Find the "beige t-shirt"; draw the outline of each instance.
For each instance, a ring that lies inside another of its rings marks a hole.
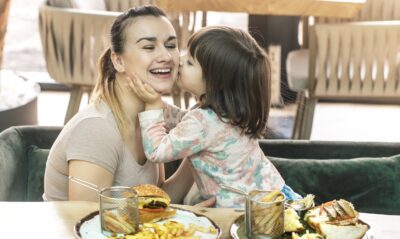
[[[56,140],[50,151],[46,166],[44,181],[44,200],[54,201],[59,200],[68,200],[68,160],[80,160],[90,162],[102,167],[114,175],[114,180],[113,185],[128,186],[147,183],[157,184],[159,176],[158,165],[149,161],[141,166],[133,158],[128,148],[123,142],[113,115],[107,104],[101,103],[97,108],[92,104],[74,116],[65,126]]]

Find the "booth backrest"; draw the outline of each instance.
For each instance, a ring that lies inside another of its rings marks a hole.
[[[48,151],[61,130],[61,127],[22,126],[17,126],[6,129],[0,133],[0,201],[41,201],[43,192],[43,178]]]
[[[260,145],[264,152],[275,165],[284,178],[287,184],[302,195],[315,194],[317,203],[342,198],[353,202],[358,211],[364,212],[388,214],[400,214],[400,143],[354,142],[342,142],[287,140],[260,140]],[[26,126],[15,126],[7,129],[0,133],[0,201],[41,201],[43,192],[43,179],[48,152],[62,128],[60,127]]]
[[[285,140],[261,140],[260,144],[264,152],[274,164],[284,178],[286,183],[303,196],[314,193],[317,204],[342,198],[354,203],[357,210],[364,212],[390,214],[400,214],[400,143],[356,142],[344,142]]]

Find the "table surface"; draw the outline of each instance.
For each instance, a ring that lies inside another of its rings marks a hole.
[[[73,228],[76,223],[85,216],[90,213],[98,210],[98,203],[78,201],[72,202],[0,202],[0,218],[1,238],[32,238],[51,239],[74,238]],[[377,239],[388,239],[396,238],[400,233],[400,216],[394,216],[362,213],[360,218],[371,226],[371,230]],[[204,208],[182,205],[177,205],[178,207],[196,212],[204,215],[215,221],[221,228],[223,233],[221,238],[230,238],[229,233],[230,226],[235,219],[242,214],[233,209],[221,208]]]
[[[364,4],[366,0],[245,0],[189,0],[157,0],[157,5],[161,7],[162,9],[170,11],[213,11],[236,12],[244,12],[252,14],[277,15],[308,16],[333,17],[351,18],[355,16]]]

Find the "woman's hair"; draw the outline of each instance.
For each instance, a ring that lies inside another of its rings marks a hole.
[[[114,52],[121,55],[125,50],[126,38],[127,31],[126,30],[131,23],[138,17],[145,16],[166,17],[166,14],[160,9],[155,6],[143,6],[141,7],[131,8],[116,18],[111,27],[110,36],[110,48],[107,49],[100,58],[98,63],[99,73],[93,93],[92,99],[97,105],[102,99],[106,102],[113,112],[115,118],[119,129],[121,133],[124,133],[128,124],[128,118],[122,108],[121,101],[116,93],[116,82],[115,80],[117,71],[115,69],[111,59],[111,53]]]
[[[203,77],[206,84],[206,93],[200,97],[200,107],[205,108],[209,107],[215,111],[219,118],[235,126],[242,128],[242,132],[253,138],[257,138],[261,136],[266,127],[270,106],[270,67],[268,59],[264,51],[249,33],[241,30],[228,27],[217,26],[213,27],[206,27],[200,30],[191,36],[188,42],[188,49],[190,53],[199,63],[202,68]]]

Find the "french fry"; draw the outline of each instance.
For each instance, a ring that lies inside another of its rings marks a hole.
[[[206,233],[211,233],[216,234],[218,231],[213,226],[207,227],[203,227],[198,225],[192,224],[187,228],[181,223],[174,221],[168,221],[163,224],[151,223],[144,223],[141,227],[139,232],[134,235],[128,235],[124,238],[129,239],[202,239],[198,236],[194,236],[196,231],[200,231]]]
[[[279,195],[281,195],[281,192],[278,190],[274,190],[272,191],[263,198],[262,197],[261,202],[271,202],[275,201],[275,198]]]

